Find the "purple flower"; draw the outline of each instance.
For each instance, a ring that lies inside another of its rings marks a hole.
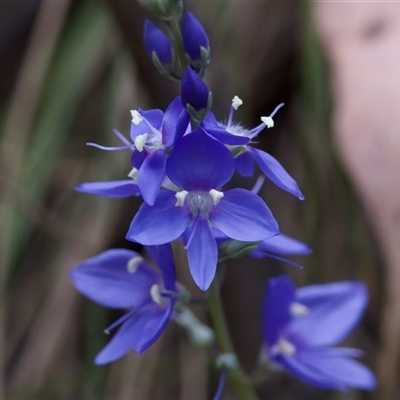
[[[133,151],[131,161],[134,168],[129,175],[133,180],[133,183],[138,185],[141,195],[146,203],[153,205],[165,176],[166,168],[167,152],[173,145],[176,139],[182,137],[186,130],[188,125],[187,115],[183,107],[180,98],[176,97],[170,104],[166,110],[165,113],[158,109],[154,109],[145,111],[141,110],[131,110],[132,120],[130,132],[131,143],[120,133],[114,130],[116,134],[126,145],[118,147],[106,147],[91,143],[88,144],[104,150],[120,150],[129,148]],[[121,192],[121,190],[129,196],[133,191],[133,187],[128,188],[123,181],[124,188],[115,189]],[[83,188],[78,186],[77,190],[89,192],[94,188],[84,186]]]
[[[234,111],[242,104],[242,100],[236,96],[233,98],[228,120],[226,124],[220,123],[210,111],[202,122],[202,126],[206,133],[227,145],[236,146],[235,165],[240,174],[244,176],[252,176],[254,168],[255,161],[263,173],[277,186],[303,200],[304,198],[295,180],[291,177],[277,160],[269,154],[263,151],[250,146],[251,140],[257,136],[265,127],[270,128],[274,126],[273,117],[283,104],[279,105],[270,116],[265,117],[261,117],[262,123],[253,129],[248,129],[233,120]]]
[[[287,236],[281,233],[281,234],[272,237],[264,240],[258,247],[253,250],[249,252],[249,255],[255,258],[259,258],[270,257],[301,268],[301,266],[295,262],[281,257],[279,256],[302,255],[308,255],[312,253],[312,250],[306,244],[302,242]]]
[[[146,20],[144,30],[144,39],[146,51],[153,57],[156,56],[161,64],[167,67],[171,64],[172,60],[172,49],[171,44],[168,38],[164,32],[158,28],[155,24],[148,20]]]
[[[140,354],[151,346],[158,338],[165,328],[171,316],[176,298],[175,267],[170,245],[150,246],[146,249],[163,273],[158,273],[145,262],[139,254],[131,250],[119,249],[114,249],[104,252],[81,263],[69,273],[76,288],[83,294],[95,302],[112,309],[128,309],[128,312],[108,328],[108,331],[120,325],[119,330],[97,356],[95,360],[95,364],[104,364],[117,360],[132,350]]]
[[[368,295],[366,287],[363,283],[347,281],[338,283],[315,285],[297,289],[291,279],[287,276],[270,279],[264,305],[264,316],[263,321],[265,345],[265,355],[272,363],[281,367],[300,379],[312,385],[323,388],[345,391],[350,387],[359,388],[367,390],[374,390],[376,383],[373,373],[363,365],[352,358],[359,356],[363,353],[356,349],[333,347],[347,336],[359,321],[365,309],[368,299]]]
[[[145,244],[158,244],[167,243],[179,238],[190,224],[192,231],[186,244],[190,269],[195,282],[203,290],[207,290],[214,278],[217,262],[217,245],[212,230],[213,225],[230,238],[242,241],[260,241],[279,233],[278,225],[270,210],[258,195],[243,189],[232,189],[223,193],[219,189],[230,180],[234,172],[234,163],[231,153],[224,145],[204,134],[201,129],[197,129],[177,142],[168,160],[167,174],[171,181],[181,190],[176,193],[167,190],[160,192],[153,206],[143,203],[131,224],[126,239]]]
[[[209,42],[208,37],[203,27],[199,21],[194,17],[192,13],[187,12],[185,16],[183,21],[182,34],[183,42],[185,51],[189,57],[192,64],[196,66],[199,63],[203,64],[197,66],[200,67],[208,64],[210,55]]]

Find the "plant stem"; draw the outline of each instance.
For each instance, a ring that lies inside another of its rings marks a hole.
[[[209,297],[208,306],[214,330],[215,331],[218,348],[221,353],[227,353],[236,354],[231,340],[222,305],[217,277],[216,276],[209,290]],[[247,400],[257,400],[258,396],[241,366],[237,363],[237,367],[228,371],[228,382],[234,389],[240,399]]]

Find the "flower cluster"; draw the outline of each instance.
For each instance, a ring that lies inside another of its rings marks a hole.
[[[75,188],[81,192],[115,198],[142,196],[143,202],[127,229],[126,240],[144,245],[159,270],[151,268],[137,252],[123,249],[113,249],[84,261],[71,272],[72,281],[80,292],[103,306],[129,310],[107,330],[120,326],[119,330],[96,358],[96,364],[104,364],[118,359],[131,350],[141,353],[154,343],[172,318],[209,344],[214,334],[193,319],[187,308],[188,297],[186,291],[176,281],[171,242],[178,240],[184,243],[193,280],[202,291],[208,291],[216,275],[218,265],[221,260],[248,254],[253,258],[271,257],[299,266],[296,262],[282,258],[291,255],[305,255],[311,252],[308,246],[281,233],[277,222],[264,200],[257,194],[260,184],[251,190],[236,186],[232,179],[236,171],[244,177],[254,176],[256,164],[263,178],[267,178],[280,188],[300,199],[305,199],[296,182],[273,156],[256,147],[254,140],[263,130],[274,127],[274,116],[283,104],[278,105],[270,115],[261,116],[259,125],[249,130],[234,119],[234,113],[243,102],[238,96],[234,96],[226,122],[218,121],[212,111],[212,95],[203,78],[210,60],[209,40],[201,23],[189,12],[182,15],[181,2],[173,0],[154,2],[154,8],[166,25],[164,30],[151,21],[145,21],[144,36],[145,48],[162,74],[180,82],[180,96],[175,97],[166,109],[132,110],[129,139],[115,129],[114,134],[122,141],[122,146],[108,147],[92,143],[88,144],[104,150],[127,150],[131,154],[128,178],[114,181],[82,183]],[[265,303],[264,328],[266,346],[264,357],[309,383],[326,388],[346,389],[347,385],[372,390],[374,381],[370,371],[348,357],[359,354],[354,350],[331,348],[348,334],[360,317],[366,305],[366,289],[362,284],[346,283],[312,287],[296,290],[289,277],[271,279]]]

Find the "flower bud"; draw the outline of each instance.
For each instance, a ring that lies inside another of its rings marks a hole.
[[[200,22],[189,12],[187,12],[184,18],[182,30],[182,35],[185,52],[191,65],[197,69],[205,68],[209,62],[210,56],[210,52],[208,36]]]
[[[172,47],[170,42],[166,34],[153,23],[146,19],[144,30],[144,41],[146,50],[152,57],[155,63],[158,61],[161,65],[165,67],[169,67],[172,61]],[[154,60],[155,56],[158,60],[157,61]]]
[[[186,67],[185,73],[182,79],[181,88],[181,96],[183,104],[191,116],[191,117],[200,122],[211,107],[211,93],[206,85],[203,81],[191,67]]]

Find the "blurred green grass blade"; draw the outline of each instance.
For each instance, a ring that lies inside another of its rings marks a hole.
[[[106,50],[105,45],[110,35],[111,18],[103,6],[89,2],[82,2],[72,19],[61,40],[55,56],[53,65],[45,82],[36,124],[33,130],[23,174],[18,181],[18,186],[24,197],[24,203],[38,204],[46,193],[55,170],[57,162],[63,150],[63,146],[73,122],[76,111],[86,92],[97,76],[103,64]],[[20,212],[14,218],[12,237],[9,261],[11,265],[16,261],[19,253],[27,243],[34,227],[34,221]]]

